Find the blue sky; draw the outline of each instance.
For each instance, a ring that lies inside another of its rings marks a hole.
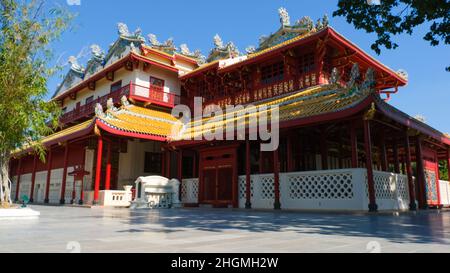
[[[416,30],[412,36],[402,35],[394,38],[400,46],[395,50],[383,50],[381,55],[377,56],[370,48],[375,36],[356,29],[342,18],[331,16],[337,5],[337,0],[258,0],[233,0],[221,1],[193,0],[189,1],[175,0],[170,1],[148,0],[109,1],[103,0],[81,0],[81,5],[69,6],[67,2],[76,2],[76,0],[54,0],[57,4],[67,6],[69,10],[78,14],[72,30],[64,34],[59,41],[54,43],[55,55],[65,61],[71,55],[78,55],[82,50],[95,43],[106,49],[117,37],[117,22],[125,22],[133,32],[138,26],[142,28],[143,34],[154,33],[161,42],[173,36],[176,46],[186,42],[191,50],[201,49],[205,56],[213,46],[212,39],[217,32],[225,42],[233,41],[239,48],[242,53],[248,45],[257,45],[259,36],[276,31],[279,26],[277,9],[282,6],[288,9],[292,22],[306,15],[310,16],[314,21],[326,14],[330,16],[330,23],[335,29],[364,50],[394,70],[403,69],[409,73],[409,84],[393,97],[390,103],[412,116],[419,114],[425,116],[428,124],[444,132],[450,132],[450,73],[445,71],[445,67],[450,65],[450,51],[448,46],[432,47],[422,39],[427,30],[425,26]],[[57,84],[61,81],[60,77],[55,77],[49,80],[49,93],[53,94]]]

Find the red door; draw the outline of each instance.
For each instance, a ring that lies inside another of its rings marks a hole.
[[[216,207],[227,207],[229,206],[238,207],[238,189],[236,156],[237,146],[231,147],[221,147],[209,148],[200,152],[200,184],[199,203],[204,204],[210,204]]]
[[[425,182],[427,201],[429,206],[440,206],[439,183],[439,169],[436,151],[426,147],[423,147],[423,157],[425,177]]]

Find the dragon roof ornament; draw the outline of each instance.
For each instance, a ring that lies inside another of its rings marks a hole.
[[[210,52],[210,53],[207,59],[207,62],[211,62],[216,60],[234,58],[238,57],[241,55],[238,49],[234,43],[232,42],[228,42],[228,43],[224,45],[222,38],[217,34],[216,34],[213,39],[214,47]]]
[[[280,29],[276,32],[268,36],[264,35],[259,38],[259,47],[255,51],[255,52],[263,50],[271,47],[286,41],[294,38],[300,35],[306,34],[310,32],[314,32],[319,31],[329,26],[329,19],[327,15],[322,18],[317,20],[316,25],[310,17],[305,16],[298,20],[292,26],[290,17],[286,9],[282,7],[278,11],[281,25]]]
[[[158,50],[171,54],[178,50],[176,47],[172,38],[167,39],[164,43],[159,42],[156,35],[151,33],[147,35],[148,41],[149,42],[151,47]]]

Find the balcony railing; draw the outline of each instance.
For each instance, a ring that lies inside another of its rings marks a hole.
[[[107,102],[111,97],[116,104],[120,103],[120,99],[124,96],[134,100],[171,108],[180,103],[180,99],[177,95],[169,93],[165,93],[163,88],[154,86],[146,87],[132,83],[129,84],[104,96],[98,98],[88,103],[62,115],[60,121],[64,124],[76,121],[81,119],[90,117],[94,114],[94,110],[97,103],[100,103],[104,107],[106,107]]]

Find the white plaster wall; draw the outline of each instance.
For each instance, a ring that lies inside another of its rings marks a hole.
[[[168,93],[172,93],[180,96],[180,91],[181,87],[180,83],[178,79],[178,73],[169,71],[153,66],[146,72],[142,70],[135,70],[136,76],[135,83],[145,87],[149,87],[149,81],[151,76],[161,79],[165,81],[165,85],[164,92]]]
[[[84,181],[84,190],[91,190],[92,188],[92,182],[94,171],[94,161],[95,151],[93,150],[86,149],[85,160],[85,170],[89,172],[89,175],[85,176]]]
[[[128,141],[128,146],[127,153],[121,153],[119,157],[118,187],[119,191],[126,185],[133,185],[136,179],[141,176],[149,176],[154,174],[144,172],[145,152],[152,152],[157,153],[161,151],[161,143],[152,141],[150,142]]]
[[[134,71],[129,71],[123,68],[115,72],[114,77],[114,81],[110,81],[104,78],[96,82],[96,90],[94,91],[90,90],[86,88],[81,91],[77,93],[77,97],[76,100],[72,100],[69,98],[65,99],[63,107],[67,107],[67,112],[74,110],[78,102],[81,102],[81,106],[85,105],[86,99],[90,97],[90,96],[94,96],[94,99],[104,96],[110,93],[110,89],[111,85],[121,80],[122,82],[122,86],[126,86],[131,82],[135,83],[136,75]]]

